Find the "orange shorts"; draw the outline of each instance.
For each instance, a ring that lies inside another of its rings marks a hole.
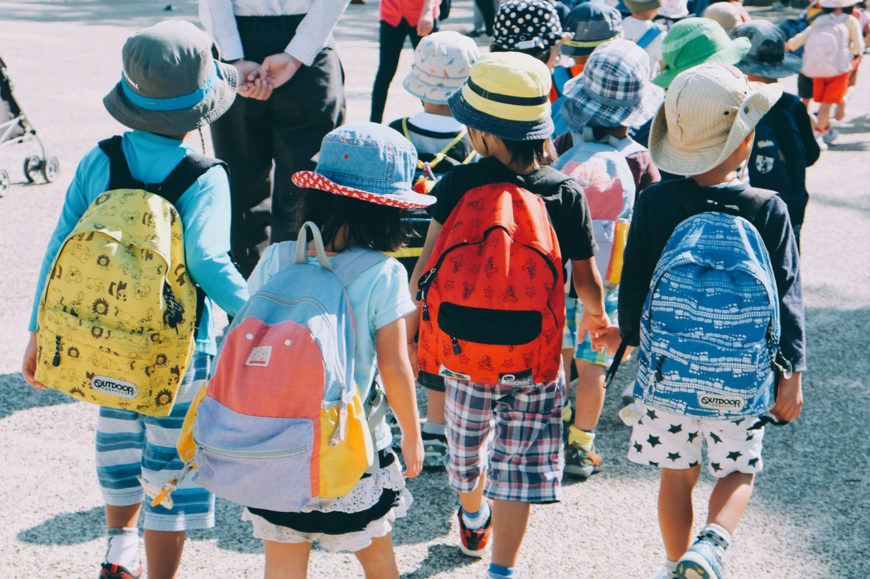
[[[813,100],[819,103],[827,103],[834,104],[842,102],[846,94],[848,87],[850,73],[849,72],[834,77],[818,78],[813,78]]]

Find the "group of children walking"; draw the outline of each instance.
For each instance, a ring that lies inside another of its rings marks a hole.
[[[182,223],[188,275],[207,295],[198,311],[193,361],[186,361],[171,413],[159,418],[129,409],[101,407],[97,438],[97,462],[109,537],[101,578],[141,577],[136,525],[145,490],[173,488],[172,501],[145,500],[145,545],[149,577],[174,577],[187,531],[214,525],[214,495],[177,475],[185,466],[174,449],[186,414],[198,402],[218,350],[209,302],[235,316],[250,295],[260,295],[288,263],[282,256],[337,272],[348,256],[379,253],[410,257],[405,268],[394,258],[379,258],[342,281],[355,330],[351,372],[361,400],[373,400],[382,388],[400,428],[399,460],[382,413],[371,416],[370,466],[348,493],[288,511],[246,506],[243,517],[264,542],[266,577],[306,577],[311,546],[355,553],[367,577],[399,577],[392,546],[392,523],[409,513],[412,500],[403,480],[442,464],[460,501],[457,517],[461,552],[478,558],[491,548],[490,578],[515,578],[531,505],[561,501],[563,475],[587,478],[604,464],[593,443],[605,396],[605,369],[639,347],[640,366],[623,419],[632,426],[629,460],[660,468],[659,520],[666,558],[660,577],[723,577],[723,559],[762,467],[762,440],[771,391],[777,393],[768,414],[784,422],[800,416],[806,356],[797,235],[807,200],[804,173],[819,155],[807,113],[775,80],[799,71],[799,61],[784,52],[785,37],[775,25],[755,21],[736,26],[730,37],[710,18],[681,18],[665,33],[650,22],[660,2],[630,1],[632,38],[622,38],[622,16],[602,3],[575,7],[567,36],[547,1],[509,0],[495,18],[493,49],[482,57],[472,41],[454,32],[436,32],[420,40],[405,88],[422,102],[423,112],[390,124],[352,123],[325,136],[316,170],[294,174],[293,184],[305,190],[300,241],[273,245],[246,282],[229,260],[229,189],[224,168],[209,159],[203,171],[173,202]],[[124,78],[103,101],[109,113],[132,130],[119,139],[129,176],[149,190],[194,152],[183,142],[186,133],[214,120],[228,108],[238,81],[232,68],[212,60],[210,39],[191,24],[169,20],[134,34],[123,48]],[[23,367],[24,378],[35,388],[66,345],[58,334],[56,353],[40,344],[43,285],[68,275],[54,263],[83,214],[117,183],[118,169],[101,144],[80,162],[43,262]],[[722,284],[696,301],[677,290],[701,283],[690,270],[665,267],[677,250],[698,252],[690,263],[715,270],[703,248],[710,230],[744,232],[729,255],[735,271],[750,271],[760,294],[732,278],[743,307],[721,303]],[[704,312],[739,311],[760,295],[768,298],[758,359],[741,359],[753,341],[752,319],[735,320],[733,340],[710,340]],[[717,479],[701,534],[693,538],[692,492],[700,473],[702,439],[707,447],[709,473]],[[561,51],[578,59],[554,93],[554,65]],[[247,366],[268,366],[272,345],[245,352]],[[414,379],[428,391],[427,420],[420,425]],[[566,131],[554,142],[553,101],[558,101]],[[287,377],[287,392],[305,390],[307,373]],[[422,243],[408,253],[411,213]],[[345,431],[343,409],[337,427],[329,446]],[[569,387],[577,375],[573,404]],[[306,248],[308,228],[316,239]]]

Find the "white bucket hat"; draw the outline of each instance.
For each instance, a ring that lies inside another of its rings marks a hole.
[[[716,167],[726,160],[752,131],[760,120],[780,98],[783,91],[779,85],[749,82],[738,69],[730,65],[717,63],[700,65],[678,74],[667,91],[664,104],[653,119],[650,132],[649,147],[653,160],[659,168],[674,174],[691,176],[704,173]]]
[[[820,0],[819,4],[823,8],[846,8],[854,5],[858,3],[858,0]]]
[[[411,70],[403,81],[404,88],[412,95],[424,101],[436,104],[446,104],[449,97],[464,84],[469,75],[472,66],[479,57],[479,50],[474,40],[469,37],[454,31],[444,31],[430,34],[420,41],[414,52],[414,62]]]

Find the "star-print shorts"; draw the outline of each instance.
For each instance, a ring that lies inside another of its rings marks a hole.
[[[735,472],[754,474],[760,472],[763,466],[761,455],[764,427],[751,428],[759,422],[753,418],[734,420],[714,420],[673,414],[644,407],[641,417],[633,427],[628,456],[630,461],[641,464],[673,469],[687,469],[699,465],[701,458],[702,440],[706,441],[706,450],[709,472],[718,479]]]

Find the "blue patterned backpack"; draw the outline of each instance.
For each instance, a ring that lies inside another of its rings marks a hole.
[[[671,413],[717,419],[732,419],[763,415],[767,409],[775,380],[774,369],[779,362],[780,313],[776,283],[768,252],[758,231],[741,213],[753,218],[765,199],[750,199],[751,212],[745,213],[734,207],[712,205],[709,210],[692,215],[678,225],[670,237],[656,266],[642,314],[638,374],[633,396],[647,406]]]

